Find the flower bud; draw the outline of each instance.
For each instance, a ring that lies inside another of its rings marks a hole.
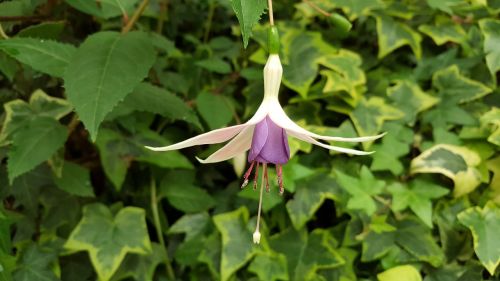
[[[259,231],[257,229],[253,234],[253,242],[256,244],[260,244],[261,235]]]

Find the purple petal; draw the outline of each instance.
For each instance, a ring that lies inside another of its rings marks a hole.
[[[284,164],[288,162],[290,155],[286,131],[274,123],[268,115],[267,117],[256,125],[254,131],[248,161],[257,161],[263,163]]]

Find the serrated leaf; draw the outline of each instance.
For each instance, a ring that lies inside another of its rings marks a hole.
[[[293,199],[288,201],[286,205],[286,208],[295,229],[301,229],[313,216],[326,199],[338,200],[339,198],[338,194],[339,190],[339,186],[335,180],[326,176],[316,176],[297,182],[295,194]]]
[[[64,76],[66,92],[69,101],[74,105],[75,109],[91,136],[92,140],[96,140],[98,129],[105,116],[137,86],[146,76],[155,59],[155,51],[148,36],[141,32],[130,32],[126,34],[106,31],[93,34],[86,39],[72,58]]]
[[[86,169],[76,164],[69,162],[65,162],[63,167],[62,174],[60,178],[54,176],[54,181],[58,188],[66,192],[77,196],[88,197],[95,197],[95,196],[90,180],[90,172]]]
[[[401,280],[410,281],[422,281],[422,278],[418,270],[414,267],[410,265],[401,265],[389,269],[381,273],[377,274],[377,279],[380,281],[397,281]]]
[[[495,77],[496,72],[500,70],[500,51],[498,47],[500,43],[500,20],[488,19],[483,19],[479,21],[479,25],[484,36],[484,43],[483,48],[486,55],[486,62],[489,69],[493,76]]]
[[[289,280],[286,260],[285,256],[281,254],[265,253],[259,253],[257,255],[249,266],[248,271],[254,273],[258,276],[260,280],[266,280],[270,281],[281,280]]]
[[[57,40],[60,36],[64,29],[65,25],[65,21],[58,21],[54,22],[42,22],[42,23],[30,26],[21,30],[16,36],[26,38],[37,38],[42,39]]]
[[[248,222],[249,215],[248,211],[244,206],[234,211],[221,214],[214,216],[213,219],[216,226],[222,236],[222,249],[220,269],[221,281],[227,281],[234,273],[248,262],[256,253],[255,249],[252,243],[252,235],[246,226]]]
[[[50,40],[27,38],[12,38],[8,40],[0,40],[0,50],[1,50],[17,60],[41,72],[57,77],[62,77],[72,57],[77,50],[74,46]]]
[[[207,123],[211,129],[215,129],[223,127],[231,121],[233,117],[231,105],[229,100],[225,97],[221,95],[212,94],[208,92],[203,92],[198,95],[196,100],[197,108],[203,118]],[[214,109],[217,109],[217,114],[214,114]]]
[[[130,15],[135,5],[139,0],[100,0],[99,2],[83,0],[65,0],[69,5],[82,12],[98,17],[106,19],[118,16],[124,12]]]
[[[19,129],[13,137],[13,144],[11,149],[8,153],[8,166],[9,182],[12,183],[17,176],[29,171],[53,155],[59,148],[63,146],[67,136],[67,129],[54,119],[47,117],[38,117],[30,122],[26,127]]]
[[[230,0],[231,4],[240,24],[240,27],[243,39],[244,47],[246,48],[248,44],[249,39],[252,35],[252,29],[255,24],[257,24],[261,16],[264,12],[267,7],[267,2],[264,0]]]
[[[405,45],[410,46],[416,58],[420,59],[422,54],[421,43],[422,39],[420,34],[416,32],[407,25],[394,20],[393,18],[386,16],[376,16],[377,25],[378,41],[379,48],[378,57],[380,59],[397,49]]]
[[[459,221],[470,229],[474,238],[474,249],[479,259],[491,275],[494,275],[496,269],[500,263],[500,246],[497,238],[500,231],[500,208],[490,201],[484,208],[477,207],[473,207],[461,212],[458,216]]]
[[[12,82],[14,78],[14,76],[19,69],[19,67],[17,63],[14,59],[2,52],[0,52],[0,73],[2,73],[8,80]]]
[[[93,203],[85,206],[83,210],[83,216],[80,222],[73,230],[65,244],[66,249],[74,251],[87,251],[98,276],[102,280],[109,280],[119,267],[127,253],[143,254],[144,255],[151,253],[151,243],[149,239],[145,218],[145,213],[143,209],[135,207],[126,207],[122,209],[114,216],[111,212],[105,205],[98,203]]]
[[[377,207],[375,202],[372,196],[376,195],[381,193],[384,186],[385,186],[385,181],[377,180],[366,166],[362,166],[359,178],[350,176],[336,170],[336,177],[341,187],[345,189],[351,196],[351,197],[347,203],[347,208],[353,210],[360,210],[365,211],[366,214],[370,216],[376,211]]]
[[[454,181],[455,185],[454,191],[453,193],[456,198],[472,191],[480,184],[480,175],[477,167],[480,163],[481,160],[477,153],[464,147],[444,144],[438,144],[425,151],[417,157],[412,160],[410,173],[439,173],[448,177]]]

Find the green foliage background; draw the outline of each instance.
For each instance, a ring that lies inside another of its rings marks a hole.
[[[244,122],[254,113],[263,95],[262,69],[266,59],[266,3],[262,0],[99,0],[9,0],[0,2],[0,84],[1,116],[0,149],[0,280],[114,280],[206,280],[461,281],[500,280],[500,109],[498,82],[500,66],[500,0],[309,0],[324,10],[346,16],[354,26],[347,34],[305,2],[275,0],[275,20],[280,32],[284,77],[279,99],[290,117],[306,128],[321,134],[351,137],[388,133],[383,139],[358,148],[378,152],[362,158],[336,154],[290,138],[292,158],[284,168],[285,196],[279,197],[276,185],[264,198],[263,237],[260,245],[251,244],[259,195],[250,188],[240,191],[241,171],[247,160],[243,156],[226,163],[201,165],[193,159],[209,155],[217,146],[191,148],[167,153],[153,153],[143,145],[163,146],[223,126]],[[134,13],[145,7],[136,23]]]

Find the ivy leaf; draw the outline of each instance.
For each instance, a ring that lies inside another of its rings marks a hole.
[[[432,8],[435,9],[443,11],[449,14],[453,14],[452,7],[462,2],[462,0],[426,0],[428,5]]]
[[[300,233],[292,229],[288,229],[272,237],[269,242],[273,250],[286,256],[288,264],[288,274],[291,280],[309,280],[316,275],[317,270],[334,269],[343,265],[345,261],[336,249],[338,242],[333,238],[329,232],[323,229],[316,229],[308,235],[305,231]]]
[[[226,97],[219,95],[212,94],[208,92],[203,92],[198,95],[196,100],[197,108],[203,118],[207,123],[211,129],[215,129],[220,128],[225,126],[232,120],[233,116],[232,109],[229,101]],[[214,114],[215,107],[217,110],[217,114]]]
[[[338,193],[339,187],[335,180],[326,176],[315,176],[298,182],[295,193],[294,198],[286,203],[286,207],[291,220],[295,229],[301,229],[313,216],[326,199],[338,200],[339,198]]]
[[[385,185],[385,181],[377,180],[365,165],[361,169],[359,178],[353,177],[345,174],[337,170],[336,175],[338,181],[341,187],[345,189],[351,196],[351,197],[347,203],[347,208],[353,210],[361,210],[370,216],[377,210],[377,206],[372,196],[376,195],[381,193]]]
[[[72,107],[66,100],[58,98],[51,97],[41,90],[37,90],[30,96],[29,104],[21,100],[15,100],[4,104],[5,112],[6,114],[0,135],[0,143],[10,140],[13,134],[18,130],[27,126],[30,122],[39,117],[50,117],[58,120],[71,112]]]
[[[286,257],[284,255],[267,252],[268,253],[265,252],[257,254],[257,255],[249,266],[248,271],[256,274],[259,278],[259,280],[267,280],[271,281],[280,280],[289,280],[288,274]]]
[[[465,43],[466,39],[466,33],[462,26],[457,24],[447,23],[449,24],[435,25],[421,25],[418,30],[431,37],[434,42],[438,45],[442,45],[448,42],[454,42],[460,44]]]
[[[221,214],[214,216],[213,219],[216,226],[222,236],[222,249],[220,269],[221,281],[227,281],[234,273],[248,262],[256,253],[255,249],[251,241],[252,234],[248,230],[246,226],[248,222],[249,215],[248,211],[244,206],[234,211]]]
[[[341,7],[344,12],[349,15],[349,19],[352,21],[362,15],[368,15],[370,11],[384,8],[385,4],[379,0],[336,0],[332,1],[336,7],[337,6]]]
[[[133,278],[138,281],[146,281],[153,280],[154,274],[157,268],[162,262],[166,260],[165,251],[160,244],[155,243],[151,243],[152,248],[152,252],[148,255],[127,255],[116,272],[111,279],[111,281],[116,281],[123,280],[129,278]]]
[[[55,281],[59,280],[51,269],[51,264],[56,261],[57,256],[55,252],[32,243],[23,252],[19,261],[18,267],[13,273],[13,279],[17,281],[30,281],[34,280],[47,281]]]
[[[481,182],[481,177],[477,167],[480,163],[481,159],[477,153],[464,147],[444,144],[438,144],[425,151],[417,157],[412,160],[410,172],[413,174],[418,173],[439,173],[444,175],[453,180],[455,185],[453,196],[458,197],[473,191]]]
[[[19,129],[17,133],[13,136],[13,144],[8,153],[8,169],[9,181],[11,185],[15,178],[29,171],[53,155],[57,150],[63,146],[67,136],[67,129],[54,119],[47,117],[39,117],[30,122],[26,127]]]
[[[432,220],[432,203],[431,199],[436,199],[446,195],[449,191],[447,189],[435,184],[421,180],[416,179],[407,186],[399,183],[394,183],[388,187],[389,192],[393,195],[392,209],[397,212],[406,209],[408,206],[425,224],[431,228],[433,227]]]
[[[400,162],[399,158],[407,154],[410,150],[409,145],[397,139],[393,134],[389,134],[382,139],[382,144],[377,144],[372,147],[372,149],[377,152],[373,154],[373,161],[371,164],[370,169],[373,171],[389,170],[395,175],[400,175],[404,171],[404,167]]]
[[[240,24],[240,27],[243,39],[245,49],[248,45],[249,38],[252,36],[252,29],[255,24],[257,24],[261,16],[264,12],[267,7],[267,2],[264,0],[230,0],[231,4]]]
[[[500,109],[496,108],[492,108],[492,109],[485,113],[481,116],[480,121],[483,126],[490,126],[491,128],[491,133],[488,138],[487,137],[488,142],[492,143],[498,146],[500,146]]]
[[[172,225],[168,228],[168,234],[173,234],[184,233],[186,236],[185,241],[190,240],[195,237],[202,233],[209,223],[210,219],[209,215],[205,212],[194,214],[186,214],[184,215]]]
[[[420,46],[422,39],[420,34],[416,32],[407,25],[396,21],[390,17],[386,16],[375,16],[377,24],[378,42],[379,47],[378,58],[380,59],[397,49],[405,45],[410,46],[416,58],[420,59],[422,54],[421,45]]]
[[[117,32],[99,32],[88,37],[73,56],[64,76],[66,92],[69,101],[74,105],[75,109],[91,136],[92,140],[96,140],[98,129],[100,124],[108,113],[136,87],[146,76],[155,59],[155,52],[147,34],[140,32],[130,32],[126,34],[121,34]]]
[[[380,281],[397,281],[401,280],[410,281],[422,281],[422,278],[418,270],[414,267],[410,265],[401,265],[389,269],[381,273],[377,274],[377,279]]]
[[[500,51],[498,47],[500,40],[500,20],[488,19],[484,19],[479,21],[479,25],[484,36],[484,44],[483,48],[486,55],[486,62],[489,69],[494,78],[497,71],[500,70]]]
[[[470,229],[474,238],[474,249],[479,259],[491,275],[494,275],[497,267],[500,263],[500,246],[497,238],[500,231],[500,208],[490,201],[482,210],[480,207],[473,207],[461,212],[458,216],[459,221]]]
[[[62,174],[60,178],[54,176],[54,182],[58,188],[70,194],[83,197],[95,197],[95,196],[90,180],[90,172],[86,169],[76,164],[69,162],[65,162],[63,167]]]
[[[143,254],[144,255],[151,253],[151,243],[149,239],[145,218],[145,213],[143,209],[135,207],[126,207],[122,209],[114,216],[111,212],[105,205],[98,203],[94,203],[85,206],[83,210],[83,216],[80,222],[73,230],[65,244],[65,248],[74,251],[88,251],[91,261],[100,279],[105,280],[109,280],[119,267],[127,253]]]
[[[62,77],[70,61],[76,50],[74,46],[50,40],[27,38],[12,38],[8,40],[0,40],[0,50],[1,50],[17,60],[41,72],[57,77]]]
[[[207,210],[215,205],[215,201],[205,190],[188,183],[179,182],[172,177],[167,176],[162,179],[160,186],[160,195],[161,197],[165,196],[171,205],[177,209],[187,213],[194,213]]]

